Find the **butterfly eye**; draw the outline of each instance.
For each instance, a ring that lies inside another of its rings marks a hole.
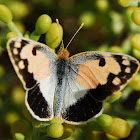
[[[36,48],[34,47],[32,51],[32,54],[36,56]]]
[[[99,62],[99,66],[101,66],[101,67],[105,66],[105,62],[106,63],[104,58],[101,58]]]

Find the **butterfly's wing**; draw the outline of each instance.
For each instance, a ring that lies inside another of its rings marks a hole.
[[[62,120],[63,120],[69,123],[76,124],[82,123],[90,119],[99,115],[102,111],[102,102],[108,97],[118,92],[123,89],[133,76],[138,72],[139,68],[139,62],[134,58],[127,55],[112,53],[90,52],[84,52],[86,53],[82,53],[72,56],[69,60],[68,66],[67,68],[66,83],[64,96],[63,103],[60,116]]]
[[[55,83],[55,75],[54,77],[55,65],[56,57],[54,53],[45,45],[31,40],[19,37],[12,39],[8,41],[7,46],[8,53],[11,61],[16,72],[19,78],[22,82],[27,92],[26,93],[26,97],[25,102],[27,107],[30,112],[36,119],[44,121],[51,120],[53,117],[53,104],[55,88],[56,84]]]

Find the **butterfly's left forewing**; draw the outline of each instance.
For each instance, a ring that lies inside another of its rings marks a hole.
[[[18,37],[12,39],[8,41],[7,46],[8,53],[11,61],[16,72],[19,78],[22,82],[26,91],[26,98],[25,102],[27,107],[30,112],[36,119],[44,121],[51,120],[53,117],[53,104],[55,88],[56,84],[55,83],[55,78],[54,74],[56,57],[51,51],[48,47],[42,44],[25,38]]]
[[[138,72],[139,68],[139,62],[135,59],[134,58],[127,55],[112,53],[90,52],[86,52],[84,53],[78,54],[70,58],[67,71],[69,72],[69,75],[67,75],[66,91],[64,94],[63,104],[61,113],[60,117],[65,121],[69,123],[77,124],[82,123],[90,119],[99,115],[102,111],[102,102],[108,97],[118,92],[123,89],[133,76]]]

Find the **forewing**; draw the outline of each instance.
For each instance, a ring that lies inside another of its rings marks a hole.
[[[51,51],[48,47],[42,44],[25,38],[18,37],[12,39],[8,41],[7,46],[8,53],[11,61],[16,72],[19,78],[22,82],[24,86],[24,87],[27,91],[26,96],[26,102],[25,100],[28,109],[31,113],[36,119],[43,119],[47,120],[52,118],[53,116],[53,106],[54,92],[55,88],[53,71],[55,70],[55,66],[56,56]],[[52,84],[52,88],[50,88],[50,84]],[[44,88],[45,89],[47,90],[45,92]]]
[[[82,123],[92,118],[97,116],[101,113],[102,109],[102,102],[108,97],[118,92],[123,89],[133,76],[138,72],[139,68],[139,62],[134,58],[127,55],[121,54],[112,53],[90,52],[86,52],[70,57],[68,66],[69,65],[67,70],[69,74],[70,75],[67,75],[66,91],[64,94],[64,99],[61,114],[61,118],[68,122],[68,123],[72,123],[75,124]]]

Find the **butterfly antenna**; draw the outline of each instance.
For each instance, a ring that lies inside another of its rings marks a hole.
[[[59,20],[57,18],[56,21],[59,31],[59,33],[61,33],[59,25]],[[60,47],[61,49],[65,47],[64,46],[63,39],[61,39],[61,43]]]
[[[67,49],[70,44],[79,31],[84,25],[84,23],[82,23],[78,29],[73,36],[67,45],[66,48]]]

